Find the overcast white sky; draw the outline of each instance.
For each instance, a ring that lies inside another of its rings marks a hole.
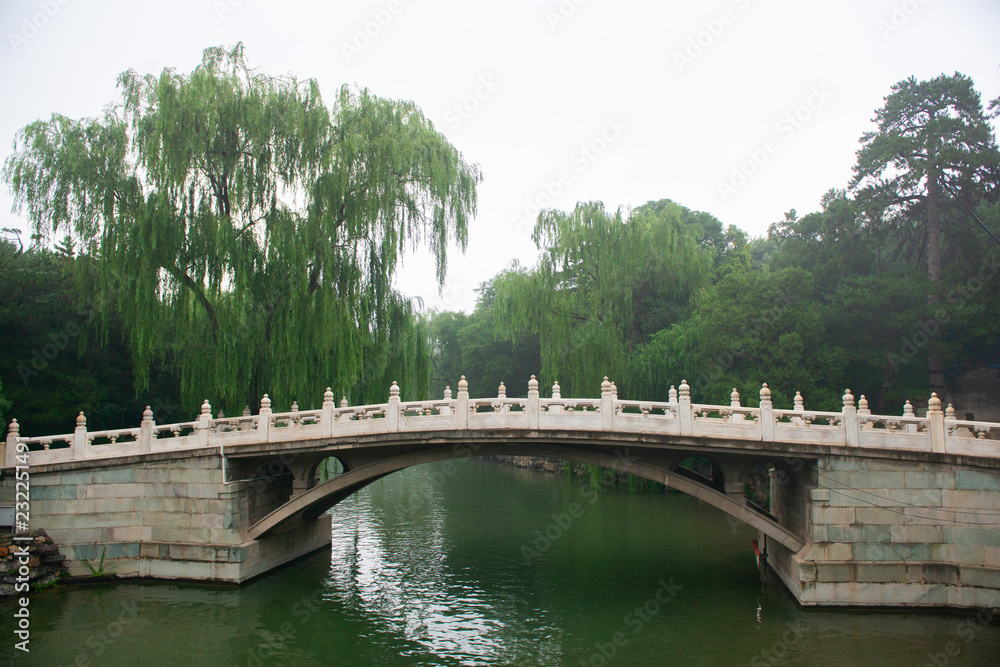
[[[73,117],[93,116],[116,97],[115,76],[127,68],[158,73],[166,65],[188,73],[200,62],[203,47],[245,42],[248,61],[270,73],[317,79],[329,102],[343,83],[357,84],[383,97],[412,99],[460,151],[483,170],[478,217],[471,224],[468,252],[449,254],[449,277],[440,295],[427,253],[407,256],[398,282],[401,291],[423,298],[427,307],[472,310],[477,286],[515,259],[531,265],[538,255],[529,235],[536,206],[571,209],[578,200],[600,200],[613,210],[665,197],[761,236],[792,207],[801,214],[817,209],[824,191],[847,186],[859,139],[893,83],[913,75],[920,79],[959,71],[972,77],[985,102],[1000,96],[1000,4],[997,0],[850,0],[835,2],[737,0],[640,2],[636,0],[377,0],[326,2],[243,0],[174,0],[166,3],[99,0],[1,0],[0,11],[1,156],[6,159],[16,130],[55,111]],[[10,192],[0,186],[0,226],[26,226],[10,212]]]

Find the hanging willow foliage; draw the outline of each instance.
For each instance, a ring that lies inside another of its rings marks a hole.
[[[558,380],[565,396],[593,396],[599,389],[602,377],[608,375],[633,396],[644,391],[639,378],[631,377],[628,369],[637,346],[646,341],[639,319],[649,304],[680,295],[687,295],[708,281],[712,256],[698,247],[696,234],[683,222],[684,208],[671,203],[657,208],[649,205],[638,208],[624,221],[620,210],[610,214],[601,203],[579,203],[571,213],[548,209],[539,215],[532,237],[542,254],[537,267],[529,271],[515,266],[497,276],[494,309],[498,335],[515,338],[532,334],[540,337],[543,384]]]
[[[479,168],[467,163],[412,102],[388,100],[343,86],[332,108],[324,105],[316,81],[267,76],[245,65],[242,43],[231,49],[206,48],[202,63],[188,76],[167,68],[158,76],[125,72],[117,79],[123,98],[97,119],[73,120],[57,114],[22,128],[3,170],[19,212],[26,213],[36,233],[47,239],[57,232],[70,233],[96,262],[99,279],[89,295],[106,319],[116,310],[126,324],[139,389],[146,385],[151,365],[170,358],[180,371],[183,404],[190,410],[206,397],[229,411],[270,392],[277,408],[297,399],[302,406],[318,404],[327,385],[357,401],[383,400],[393,379],[412,397],[426,391],[428,354],[425,325],[416,317],[409,301],[391,287],[400,254],[425,242],[436,256],[438,280],[443,282],[449,241],[465,249],[469,217],[475,214]]]

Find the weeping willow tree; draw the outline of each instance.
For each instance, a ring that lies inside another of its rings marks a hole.
[[[565,396],[593,396],[605,374],[616,380],[620,389],[634,396],[643,393],[643,378],[629,376],[632,352],[648,338],[649,323],[661,301],[683,299],[708,280],[712,255],[699,248],[697,234],[683,222],[682,206],[639,207],[626,221],[619,210],[610,214],[601,203],[579,203],[571,213],[547,209],[540,214],[531,238],[542,252],[537,268],[529,270],[515,266],[499,275],[496,282],[495,319],[498,335],[517,338],[535,334],[540,337],[543,382],[558,380]]]
[[[25,213],[42,241],[59,232],[71,234],[94,266],[88,295],[106,320],[114,312],[126,323],[138,390],[148,383],[150,365],[170,360],[179,370],[183,403],[190,409],[206,397],[230,411],[269,392],[278,408],[296,399],[304,406],[318,403],[327,384],[356,401],[384,400],[391,380],[397,380],[410,397],[426,391],[428,355],[426,325],[416,317],[410,301],[391,287],[400,253],[426,243],[435,255],[438,281],[444,281],[448,243],[466,247],[468,219],[475,213],[479,168],[468,163],[411,102],[390,100],[343,86],[330,108],[323,101],[316,81],[267,75],[246,65],[242,44],[230,49],[206,48],[201,64],[188,75],[167,68],[157,76],[126,71],[117,78],[122,98],[99,118],[75,120],[56,114],[22,128],[2,172],[15,197],[15,211]]]

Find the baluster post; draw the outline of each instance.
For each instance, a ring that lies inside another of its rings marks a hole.
[[[443,396],[444,400],[448,402],[440,408],[440,415],[452,415],[452,407],[451,403],[453,400],[452,391],[449,384],[444,388]]]
[[[86,455],[87,428],[86,423],[86,418],[82,410],[76,418],[76,426],[74,433],[72,448],[72,456],[73,460],[83,460]]]
[[[468,384],[464,374],[460,379],[458,386],[458,390],[456,402],[455,421],[456,430],[468,430],[470,413],[469,402]]]
[[[539,384],[534,374],[531,376],[528,383],[527,406],[527,425],[529,429],[538,429],[540,420],[540,407]]]
[[[773,442],[775,439],[775,420],[774,416],[770,390],[767,383],[763,383],[759,394],[760,402],[760,419],[761,437],[763,442]]]
[[[946,451],[945,436],[945,416],[942,410],[942,403],[936,392],[931,395],[928,404],[927,416],[928,420],[928,427],[931,443],[931,451],[937,453],[943,453]]]
[[[148,404],[143,412],[140,425],[139,442],[139,449],[140,453],[150,453],[153,436],[153,428],[155,425],[151,408]]]
[[[860,427],[855,400],[849,389],[846,389],[843,398],[843,426],[845,433],[845,445],[855,447],[860,446]]]
[[[390,393],[386,409],[387,428],[389,432],[398,432],[400,421],[400,389],[396,381],[393,381],[390,389]]]
[[[2,457],[5,467],[16,467],[17,446],[19,437],[19,425],[16,419],[12,419],[9,428],[6,440],[4,444],[5,450]]]
[[[329,438],[333,436],[334,424],[335,417],[334,416],[335,405],[334,400],[334,395],[331,387],[327,387],[324,393],[320,416],[322,437]]]
[[[694,416],[690,393],[690,387],[686,381],[686,379],[682,379],[678,393],[678,415],[680,423],[680,431],[681,435],[692,435],[693,431]]]
[[[197,445],[203,447],[208,446],[209,442],[209,435],[212,423],[211,405],[206,398],[202,404],[200,414],[194,426]]]
[[[611,388],[612,385],[607,376],[604,376],[601,386],[601,409],[600,407],[602,428],[603,431],[613,431],[613,420],[614,400]]]
[[[257,426],[258,438],[258,442],[265,443],[269,442],[270,429],[271,425],[271,401],[267,393],[261,399],[260,409],[258,415],[258,422]]]
[[[740,408],[741,406],[739,393],[736,387],[734,387],[730,397],[731,399],[730,408]],[[729,421],[735,423],[744,421],[744,415],[734,411],[729,417]]]

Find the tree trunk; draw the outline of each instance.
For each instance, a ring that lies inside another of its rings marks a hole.
[[[927,302],[931,316],[934,317],[935,307],[940,298],[941,264],[941,231],[938,205],[940,195],[939,174],[937,169],[932,168],[928,174],[927,199],[927,223],[928,243],[927,252],[928,275],[931,285],[927,298]],[[929,389],[944,400],[945,394],[945,380],[943,364],[937,342],[931,339],[928,343],[927,357]]]

